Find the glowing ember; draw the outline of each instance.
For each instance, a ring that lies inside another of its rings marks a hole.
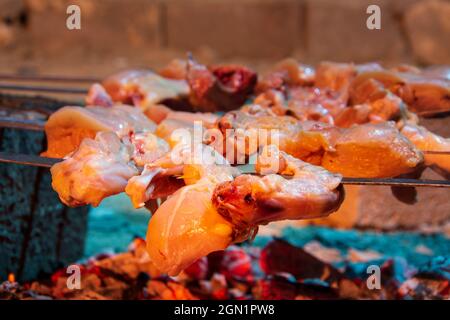
[[[8,281],[12,283],[16,282],[16,279],[14,273],[9,273],[8,277]]]

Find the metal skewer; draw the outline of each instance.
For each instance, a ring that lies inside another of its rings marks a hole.
[[[378,178],[374,179],[370,178],[346,178],[344,177],[341,182],[345,185],[361,185],[384,186],[390,186],[413,187],[431,187],[450,188],[450,181],[444,180],[417,179],[395,178]]]
[[[441,151],[425,150],[427,151],[422,151],[423,154],[440,155],[450,155],[450,151]]]
[[[49,168],[55,164],[62,161],[64,159],[42,157],[34,155],[18,154],[11,153],[7,152],[0,152],[0,163],[8,163],[26,165],[34,166],[39,167]]]
[[[86,94],[88,93],[88,89],[82,88],[71,88],[43,86],[25,85],[0,84],[0,90],[23,91],[45,92],[50,93],[74,94]]]
[[[12,128],[29,130],[38,131],[44,131],[45,121],[39,120],[31,120],[13,119],[6,117],[0,117],[0,127]]]
[[[394,178],[343,178],[341,182],[345,185],[360,185],[383,186],[421,187],[450,188],[450,181],[444,180],[422,180],[416,179]],[[49,168],[55,164],[62,161],[64,159],[42,157],[34,155],[16,154],[5,152],[0,152],[0,163],[10,163],[24,165],[28,165],[40,167]],[[254,172],[250,172],[248,168],[246,170],[245,166],[241,166],[238,168],[242,168],[243,173],[256,173]]]

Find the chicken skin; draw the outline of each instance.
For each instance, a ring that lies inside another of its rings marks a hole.
[[[331,173],[324,169],[304,162],[278,150],[275,146],[271,145],[265,147],[258,159],[256,171],[264,176],[246,175],[241,175],[231,181],[227,181],[220,184],[215,188],[213,196],[213,203],[219,213],[233,223],[234,228],[246,228],[279,220],[289,220],[306,219],[326,216],[338,209],[344,198],[344,193],[341,184],[341,175]],[[290,176],[288,178],[281,175]]]
[[[231,180],[238,174],[237,170],[228,165],[222,157],[217,154],[216,162],[206,165],[190,163],[192,159],[189,155],[185,162],[180,165],[182,175],[179,179],[184,180],[185,185],[168,198],[155,212],[149,223],[147,234],[147,250],[152,261],[159,270],[170,275],[176,275],[195,261],[211,252],[224,249],[235,241],[246,239],[249,235],[236,235],[231,223],[224,218],[215,210],[211,200],[214,189],[218,183]],[[152,179],[159,176],[154,174],[148,181],[147,187],[152,191]],[[168,171],[160,171],[164,175],[177,173]],[[201,146],[208,152],[214,151],[207,146]],[[153,167],[158,166],[154,163]]]
[[[422,165],[423,157],[420,151],[405,137],[396,129],[393,123],[365,124],[344,128],[339,128],[323,123],[309,121],[301,122],[291,117],[285,116],[255,116],[238,111],[234,111],[227,114],[219,120],[218,125],[225,139],[222,145],[228,160],[233,160],[229,156],[230,150],[234,150],[234,154],[240,154],[251,155],[265,145],[275,144],[283,151],[295,157],[316,165],[320,165],[333,172],[340,173],[348,177],[357,177],[376,178],[396,176],[414,171]],[[271,130],[268,138],[264,139],[257,133],[259,129]],[[243,130],[245,139],[239,136],[239,130]],[[245,140],[246,144],[238,144],[239,140]]]
[[[378,81],[383,84],[386,88],[398,96],[409,106],[410,110],[419,114],[430,115],[437,112],[450,111],[450,80],[428,73],[399,72],[381,69],[381,70],[362,72],[352,81],[352,86],[359,86],[370,78]]]
[[[170,275],[176,275],[198,259],[214,251],[222,250],[234,243],[243,241],[255,235],[259,225],[282,219],[302,219],[328,215],[339,207],[344,197],[340,175],[329,173],[325,169],[308,164],[280,152],[271,146],[259,158],[257,169],[266,176],[262,177],[242,175],[217,155],[213,164],[182,163],[182,178],[186,184],[168,198],[156,211],[149,223],[147,235],[147,249],[152,261],[158,269]],[[159,174],[176,174],[176,170],[170,173],[164,169],[150,179],[157,178]],[[209,146],[201,146],[206,152],[215,153]],[[276,173],[291,175],[291,179],[284,178]],[[150,182],[148,190],[154,190]],[[274,163],[281,168],[273,167]],[[157,163],[149,165],[155,167]],[[192,160],[189,156],[186,160]]]
[[[102,84],[114,102],[119,102],[134,105],[139,107],[144,111],[150,106],[172,99],[179,99],[187,96],[189,92],[189,87],[185,80],[176,80],[165,78],[149,70],[130,70],[113,75],[104,80]]]
[[[110,131],[115,133],[120,137],[128,135],[132,132],[144,132],[148,131],[153,132],[157,126],[150,120],[138,109],[130,106],[122,105],[117,105],[112,107],[90,106],[86,107],[68,106],[61,108],[50,116],[45,125],[45,131],[47,139],[48,149],[41,155],[49,157],[61,158],[73,151],[78,147],[84,138],[89,138],[94,139],[97,133],[101,131]]]
[[[124,192],[130,178],[139,174],[141,167],[158,159],[169,151],[169,147],[166,142],[158,138],[149,132],[132,135],[120,138],[114,132],[99,132],[94,139],[85,138],[77,149],[63,161],[54,165],[51,169],[53,189],[57,192],[62,202],[69,206],[79,206],[89,204],[96,206],[106,197]]]
[[[70,157],[63,161],[54,165],[51,169],[52,179],[52,187],[58,194],[62,202],[71,207],[79,206],[89,204],[96,206],[106,197],[123,192],[128,181],[131,177],[140,173],[132,162],[130,157],[131,151],[129,146],[124,145],[116,134],[112,132],[99,132],[94,140],[89,138],[84,139],[79,147]]]
[[[442,137],[429,131],[426,127],[410,124],[406,124],[401,130],[402,134],[408,138],[418,149],[425,152],[424,156],[425,158],[425,164],[434,170],[448,178],[450,177],[450,160],[447,154],[433,154],[432,151],[443,152],[450,152],[450,139]],[[431,153],[427,153],[426,151],[431,151]]]
[[[333,149],[324,153],[321,163],[322,166],[332,172],[338,172],[342,174],[346,177],[364,177],[369,178],[392,177],[412,172],[420,168],[423,163],[423,155],[412,143],[395,128],[393,123],[382,123],[380,124],[371,124],[359,125],[346,129],[340,129],[338,136],[333,144]]]
[[[241,106],[252,92],[257,81],[257,76],[255,72],[245,67],[237,65],[220,65],[207,67],[197,62],[190,56],[187,63],[187,69],[186,78],[190,88],[189,100],[194,110],[210,112],[226,110],[234,110]]]

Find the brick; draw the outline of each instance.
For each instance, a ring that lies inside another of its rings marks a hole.
[[[52,56],[70,51],[89,54],[108,55],[116,53],[131,56],[138,50],[146,50],[156,48],[159,44],[159,5],[156,1],[136,0],[126,2],[117,0],[102,1],[88,0],[32,0],[28,2],[30,17],[31,47],[38,52]],[[67,30],[66,25],[67,14],[66,9],[69,4],[79,5],[81,9],[81,30]]]
[[[25,5],[24,1],[20,0],[0,0],[0,48],[10,48],[15,45],[16,40],[24,30]]]
[[[166,10],[167,26],[167,43],[169,48],[188,50],[193,50],[206,46],[218,53],[220,57],[228,57],[279,58],[290,55],[301,42],[298,24],[300,23],[301,11],[300,2],[287,0],[277,1],[231,0],[218,0],[214,1],[201,0],[187,1],[168,1]]]
[[[400,25],[392,11],[391,1],[385,0],[345,0],[341,1],[323,0],[307,0],[306,4],[308,13],[307,24],[307,48],[308,56],[316,62],[323,60],[329,60],[346,62],[350,61],[359,62],[378,60],[401,60],[406,52],[406,44],[400,29]],[[369,16],[366,12],[367,7],[372,4],[380,5],[381,11],[381,30],[369,30],[366,26],[366,21]]]
[[[450,64],[450,2],[446,1],[436,1],[424,1],[418,2],[409,8],[405,15],[405,28],[415,56],[423,63],[432,64]]]

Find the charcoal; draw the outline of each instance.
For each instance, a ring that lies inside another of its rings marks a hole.
[[[329,282],[334,282],[342,279],[343,275],[331,265],[318,259],[301,248],[296,247],[285,241],[280,239],[276,239],[267,245],[263,250],[261,254],[261,268],[268,274],[283,272],[289,273],[293,275],[298,279],[315,279],[317,278],[325,280]]]
[[[331,281],[330,273],[341,272],[334,269],[323,278],[323,267],[331,268],[327,263],[318,261],[304,254],[301,247],[297,247],[278,239],[270,243],[257,254],[249,248],[232,247],[210,256],[217,260],[216,269],[204,270],[213,259],[204,259],[189,272],[185,272],[174,278],[156,272],[149,267],[143,239],[135,239],[127,252],[110,255],[98,255],[89,259],[86,264],[78,265],[81,272],[81,288],[76,290],[68,289],[67,284],[68,276],[64,268],[56,272],[50,278],[23,284],[7,281],[0,285],[0,299],[193,299],[235,299],[239,300],[254,299],[391,299],[450,299],[450,285],[447,278],[448,266],[448,259],[443,257],[432,258],[417,271],[398,257],[361,262],[346,261],[346,272],[335,276],[339,280]],[[246,264],[249,254],[253,265],[261,259],[287,260],[269,264],[264,262],[263,272],[258,274],[252,266],[251,277],[242,277],[242,270],[238,268],[226,268],[220,267],[227,255],[238,265]],[[377,264],[381,267],[382,283],[380,289],[372,290],[367,287],[367,278],[366,267],[371,264]],[[319,268],[315,273],[304,267],[309,264]],[[294,262],[300,263],[296,268],[292,267]]]
[[[421,267],[420,267],[418,272],[416,276],[420,278],[436,279],[441,280],[445,280],[450,281],[450,256],[437,256],[427,263]]]

